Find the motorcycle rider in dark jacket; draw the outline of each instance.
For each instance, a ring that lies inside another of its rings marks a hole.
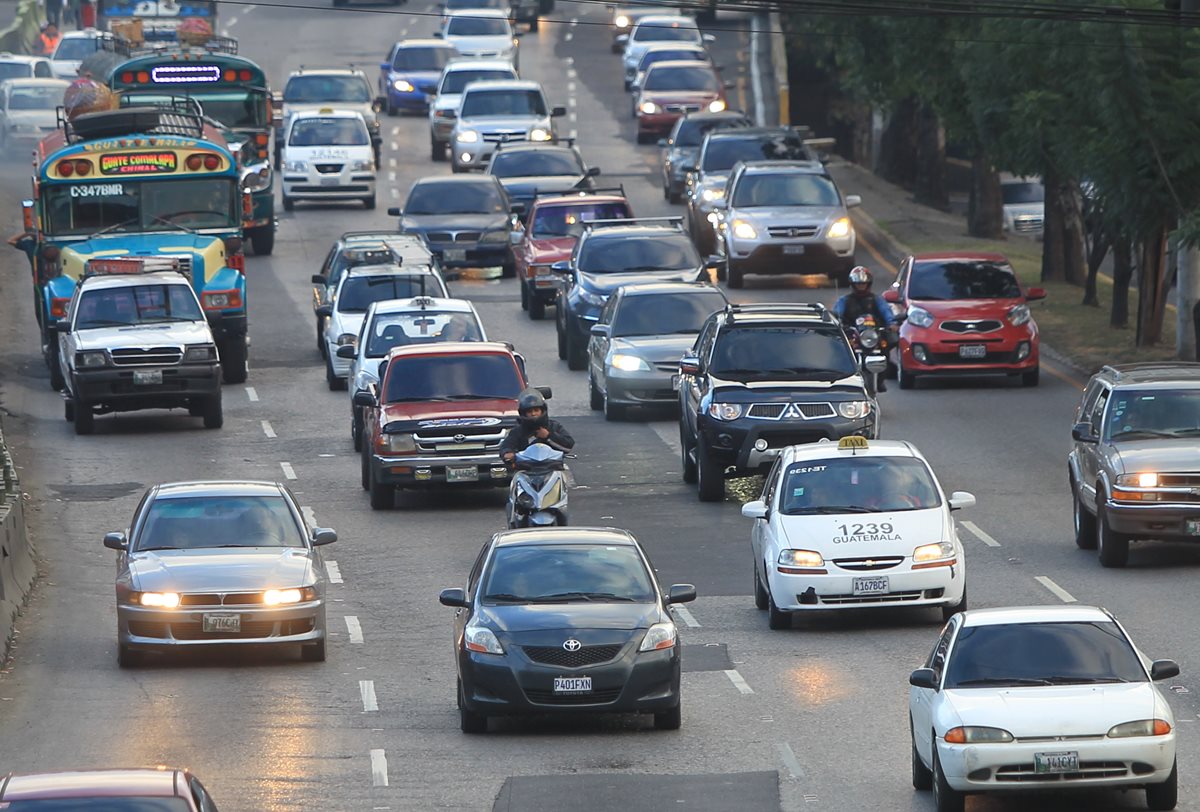
[[[863,266],[856,266],[849,274],[851,291],[838,299],[833,308],[843,327],[855,328],[858,317],[867,314],[874,315],[888,337],[890,346],[896,346],[895,333],[896,319],[890,306],[880,295],[873,293],[871,289],[873,280],[870,270]],[[878,392],[886,391],[884,376],[880,376],[878,383]]]
[[[518,398],[518,425],[509,431],[500,447],[501,458],[507,463],[511,463],[517,453],[536,442],[546,442],[564,451],[570,450],[576,442],[559,422],[549,419],[545,398],[536,389],[525,389]]]

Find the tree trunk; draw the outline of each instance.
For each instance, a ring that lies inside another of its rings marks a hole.
[[[1113,327],[1123,328],[1128,326],[1129,310],[1129,292],[1134,270],[1132,258],[1132,247],[1127,237],[1119,237],[1113,241],[1113,279],[1114,285],[1110,324]]]
[[[1087,277],[1085,283],[1085,290],[1082,305],[1099,307],[1099,303],[1097,286],[1099,270],[1111,247],[1111,242],[1107,237],[1104,231],[1099,229],[1093,232],[1093,238],[1087,256]]]
[[[1139,264],[1139,287],[1137,347],[1155,346],[1162,338],[1162,318],[1159,303],[1164,285],[1166,268],[1166,228],[1159,228],[1147,237],[1141,247],[1141,260]]]
[[[988,239],[1003,239],[1003,217],[1002,198],[999,174],[991,164],[988,155],[982,146],[977,146],[972,161],[972,182],[968,208],[968,234],[973,237]]]
[[[1083,285],[1088,275],[1088,267],[1086,259],[1086,237],[1079,183],[1074,178],[1060,178],[1057,198],[1062,210],[1064,262],[1065,277],[1068,282],[1078,285]]]
[[[881,140],[879,162],[876,172],[883,179],[908,189],[912,189],[916,178],[917,132],[918,103],[911,97],[900,102],[892,112],[882,134]]]
[[[1059,175],[1055,169],[1048,167],[1043,176],[1045,195],[1042,249],[1042,260],[1041,281],[1066,281],[1065,244],[1065,236],[1063,209],[1058,200],[1060,186]]]
[[[946,186],[945,157],[945,133],[939,118],[932,108],[923,104],[917,116],[917,135],[916,174],[914,186],[914,196],[917,202],[944,210],[949,209],[949,199]]]

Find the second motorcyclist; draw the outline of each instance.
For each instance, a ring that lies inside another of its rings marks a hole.
[[[518,424],[508,432],[500,447],[501,458],[507,463],[511,463],[517,453],[534,443],[545,442],[564,451],[572,449],[575,441],[559,422],[549,418],[546,401],[542,394],[534,389],[525,389],[518,398]]]
[[[890,306],[881,296],[872,291],[873,276],[870,270],[864,266],[856,266],[849,274],[851,291],[837,300],[832,311],[838,316],[843,327],[855,328],[858,317],[868,314],[873,315],[883,327],[889,338],[888,345],[894,347],[896,319]],[[887,391],[882,374],[878,382],[878,391]]]

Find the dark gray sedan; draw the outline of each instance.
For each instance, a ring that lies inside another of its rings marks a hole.
[[[116,584],[118,627],[118,661],[121,668],[136,665],[144,652],[203,646],[238,644],[298,645],[305,661],[323,661],[326,656],[325,566],[318,547],[337,540],[333,529],[310,527],[290,491],[276,482],[182,482],[154,486],[144,496],[128,531],[107,533],[103,544],[119,553]]]

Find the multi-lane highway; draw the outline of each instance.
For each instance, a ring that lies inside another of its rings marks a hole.
[[[927,810],[933,801],[910,787],[906,675],[924,660],[937,635],[940,613],[914,610],[801,618],[790,631],[772,632],[753,604],[748,526],[732,493],[724,503],[704,504],[680,479],[677,427],[671,414],[611,424],[587,408],[586,378],[556,359],[554,321],[530,322],[520,309],[517,283],[477,274],[451,282],[452,293],[475,301],[491,337],[512,341],[527,357],[533,383],[554,387],[551,411],[578,440],[572,522],[628,527],[644,542],[665,583],[694,582],[701,597],[678,615],[684,647],[683,728],[657,733],[646,719],[500,720],[487,736],[463,736],[455,708],[450,611],[437,603],[439,588],[460,585],[483,540],[504,525],[502,491],[400,496],[393,512],[370,511],[348,435],[348,395],[329,391],[313,340],[310,278],[341,231],[394,225],[384,210],[402,201],[413,179],[450,170],[429,162],[424,117],[385,118],[379,207],[302,205],[282,216],[274,256],[247,258],[252,343],[250,380],[225,389],[225,427],[217,432],[166,412],[99,417],[94,437],[75,437],[39,357],[25,259],[16,250],[0,256],[0,371],[6,431],[21,467],[43,574],[0,682],[0,771],[165,763],[192,767],[226,810],[771,810]],[[1193,588],[1200,550],[1171,544],[1135,549],[1130,569],[1107,570],[1073,544],[1066,467],[1072,412],[1082,381],[1048,365],[1036,390],[1004,382],[962,382],[882,395],[883,436],[913,440],[927,455],[947,490],[973,491],[979,506],[959,514],[969,560],[972,607],[1081,601],[1112,609],[1150,656],[1176,658],[1184,669],[1169,691],[1179,723],[1180,809],[1200,809],[1196,682],[1200,598]],[[100,546],[103,532],[125,527],[142,492],[152,483],[193,477],[285,480],[320,525],[336,527],[328,662],[312,664],[270,653],[157,657],[138,670],[117,669],[112,552]],[[544,83],[550,102],[570,107],[564,124],[605,181],[622,183],[640,215],[683,213],[661,199],[654,146],[637,146],[602,3],[560,1],[539,32],[522,37],[521,73]],[[372,78],[392,41],[433,31],[438,12],[427,0],[401,7],[224,5],[223,25],[278,86],[299,65],[358,63]],[[750,104],[748,18],[730,17],[714,31],[735,104]],[[1142,808],[1142,794],[1130,792],[1015,801],[970,799],[970,810]],[[833,302],[834,290],[795,280],[757,277],[733,298]],[[3,223],[16,233],[30,168],[12,159],[0,171]],[[886,276],[893,257],[867,233],[859,257]]]

